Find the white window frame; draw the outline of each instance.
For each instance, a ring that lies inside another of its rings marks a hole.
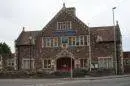
[[[76,46],[76,36],[68,36],[68,45],[71,46]],[[71,37],[75,39],[75,43],[73,45],[73,41],[71,41],[71,44],[69,38]]]
[[[69,39],[68,36],[64,36],[60,37],[61,40],[61,44],[68,44],[69,43]],[[66,37],[68,41],[67,43],[62,43],[63,40],[61,39],[64,37]]]
[[[45,47],[52,47],[52,38],[50,37],[45,37]],[[49,46],[48,44],[49,42]]]
[[[50,59],[43,59],[42,61],[43,67],[41,68],[46,69],[51,69],[52,68],[51,63],[52,60]],[[45,64],[44,63],[45,60],[47,60],[47,68],[44,67]],[[48,65],[48,60],[50,60],[50,64],[49,64]],[[50,67],[48,66],[50,65]]]
[[[88,64],[88,59],[86,58],[80,58],[80,66],[81,68],[86,68]],[[81,60],[83,60],[83,67],[81,65],[82,61],[81,63]],[[86,64],[85,62],[86,59]],[[85,65],[86,65],[86,66],[85,67]]]
[[[72,29],[72,22],[70,21],[65,21],[63,22],[57,22],[57,30],[68,30]]]
[[[79,44],[80,46],[84,46],[84,41],[85,43],[84,38],[85,38],[84,35],[80,35],[79,38]],[[81,44],[81,39],[83,42],[83,44]],[[80,38],[83,37],[83,39]]]
[[[58,47],[59,45],[59,38],[58,37],[54,37],[52,38],[53,46],[54,47]],[[55,39],[56,38],[58,42],[57,43],[54,41]]]
[[[109,69],[113,68],[113,58],[111,57],[98,57],[98,67],[101,68]],[[102,66],[103,64],[105,66],[104,64],[106,64],[106,66],[106,67],[102,67],[99,65],[101,65],[101,60],[100,59],[104,60],[103,61],[103,62]],[[108,59],[112,59],[111,60],[110,64],[111,62],[111,67],[108,61]],[[106,58],[107,59],[107,63],[105,63],[104,62],[106,62]]]
[[[80,43],[79,36],[76,36],[76,46],[81,46],[80,45]],[[77,44],[78,41],[78,45]],[[78,39],[78,40],[77,41],[77,39]]]
[[[22,69],[30,69],[30,58],[23,58],[22,61]],[[32,57],[31,62],[31,68],[34,69],[35,67],[35,61]],[[27,66],[25,63],[24,65],[24,61],[28,61],[28,66],[29,67],[24,67]]]

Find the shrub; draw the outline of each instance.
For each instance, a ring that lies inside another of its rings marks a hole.
[[[7,66],[3,68],[3,71],[14,71],[14,67],[8,66]]]
[[[64,77],[65,78],[66,77],[70,77],[70,72],[57,71],[54,72],[50,74],[54,76],[53,77],[61,78]]]
[[[99,68],[97,69],[93,69],[90,73],[89,71],[88,75],[97,77],[101,76],[112,75],[114,71],[113,69],[107,69],[103,68]]]
[[[88,72],[88,70],[80,68],[77,68],[73,70],[73,77],[84,77]]]

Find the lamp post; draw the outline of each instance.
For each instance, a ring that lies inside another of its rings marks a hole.
[[[114,35],[114,60],[115,70],[116,75],[117,73],[117,54],[116,50],[117,52],[116,45],[116,34],[115,21],[115,17],[114,10],[117,8],[115,7],[112,8],[113,18],[113,23],[114,29],[113,27],[114,31],[113,29]]]
[[[88,47],[89,45],[89,67],[90,65],[89,69],[90,73],[92,68],[91,67],[91,62],[92,64],[91,60],[92,62],[91,50],[91,40],[90,33],[91,35],[89,25],[88,23],[88,39],[87,39],[89,42]]]

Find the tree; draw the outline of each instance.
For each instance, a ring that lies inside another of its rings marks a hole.
[[[4,42],[5,43],[0,43],[0,54],[3,55],[7,54],[11,54],[11,50],[9,46]]]

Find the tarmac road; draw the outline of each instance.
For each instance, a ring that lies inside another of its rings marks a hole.
[[[102,78],[94,79],[76,79],[72,80],[70,79],[0,79],[0,86],[130,86],[130,77],[124,77],[120,78],[115,78],[101,79]]]

